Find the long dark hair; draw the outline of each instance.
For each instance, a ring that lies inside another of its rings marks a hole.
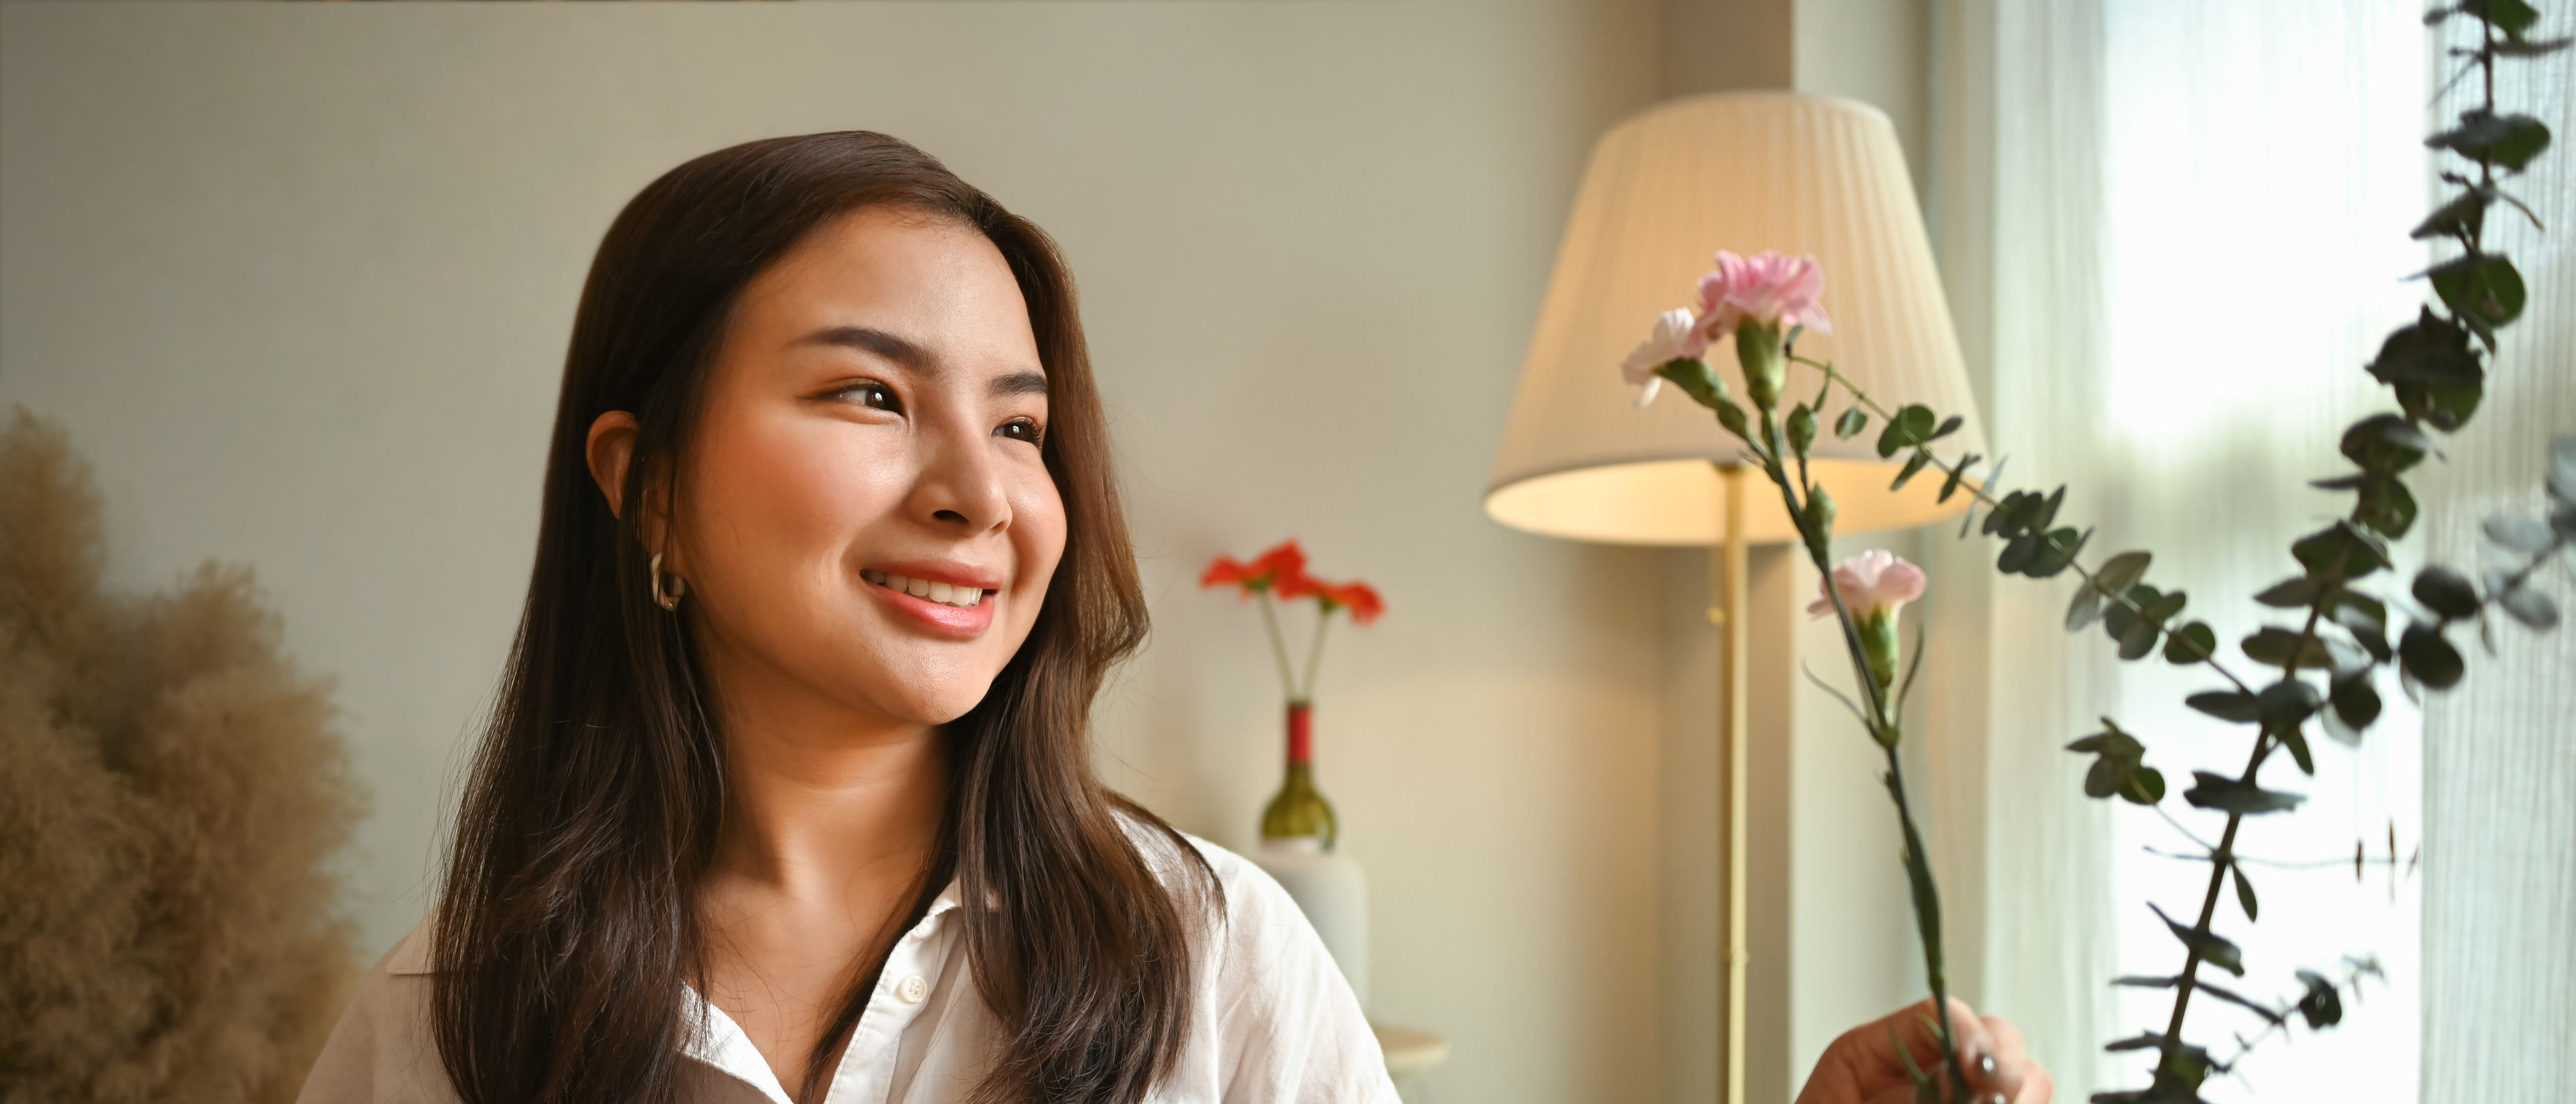
[[[696,158],[657,179],[627,204],[602,241],[578,308],[553,431],[534,576],[495,708],[467,780],[435,927],[433,1013],[438,1052],[457,1091],[468,1104],[670,1101],[690,1023],[683,987],[704,980],[695,891],[713,852],[725,788],[725,757],[687,630],[651,599],[639,504],[675,485],[708,375],[741,288],[825,220],[862,207],[892,205],[975,228],[1001,250],[1022,291],[1050,385],[1050,423],[1041,450],[1068,513],[1066,547],[1030,636],[972,712],[942,728],[953,779],[938,867],[955,873],[965,906],[956,911],[976,986],[1000,1024],[1004,1043],[978,1099],[1133,1104],[1175,1064],[1188,1022],[1193,934],[1216,887],[1203,861],[1168,825],[1103,787],[1089,767],[1088,710],[1109,666],[1140,644],[1148,618],[1108,464],[1109,448],[1069,276],[1051,239],[911,145],[879,133],[843,132],[755,141]],[[633,412],[639,427],[616,513],[597,490],[584,457],[590,424],[613,409]],[[868,996],[856,985],[808,1065],[822,1072]],[[1175,851],[1173,885],[1161,881],[1121,818]]]

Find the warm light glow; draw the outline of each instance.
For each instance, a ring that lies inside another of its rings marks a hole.
[[[1721,541],[1723,496],[1716,469],[1704,460],[1654,460],[1582,468],[1530,477],[1490,492],[1485,503],[1488,514],[1507,526],[1543,535],[1591,542],[1703,547]],[[1811,472],[1840,506],[1837,531],[1856,532],[1910,528],[1958,514],[1967,500],[1964,490],[1945,503],[1937,502],[1943,476],[1919,475],[1899,492],[1888,492],[1891,469],[1880,462],[1826,459],[1812,464]],[[1795,539],[1776,488],[1757,474],[1748,474],[1747,541],[1759,544]]]

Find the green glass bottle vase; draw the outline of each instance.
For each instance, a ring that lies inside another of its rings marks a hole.
[[[1282,787],[1266,806],[1262,818],[1262,840],[1266,843],[1311,840],[1322,851],[1332,851],[1337,833],[1333,807],[1314,786],[1311,762],[1311,706],[1303,702],[1290,702],[1287,707],[1287,768]]]

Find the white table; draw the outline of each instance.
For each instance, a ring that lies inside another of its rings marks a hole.
[[[1400,1094],[1414,1086],[1425,1073],[1444,1063],[1451,1055],[1451,1046],[1443,1036],[1429,1031],[1374,1023],[1372,1027],[1383,1052],[1386,1067]]]

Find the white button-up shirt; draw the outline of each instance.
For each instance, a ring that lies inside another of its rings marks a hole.
[[[1356,998],[1297,905],[1269,875],[1235,853],[1193,838],[1224,888],[1225,923],[1202,926],[1193,942],[1194,972],[1188,1034],[1176,1069],[1148,1095],[1153,1104],[1399,1104],[1380,1051]],[[966,1099],[999,1054],[1001,1031],[975,988],[962,946],[961,927],[948,917],[959,905],[953,883],[892,950],[827,1088],[825,1104],[946,1104]],[[438,1057],[430,1023],[429,924],[425,920],[367,974],[298,1097],[300,1104],[450,1104],[458,1099]],[[690,992],[689,1007],[707,1027],[687,1044],[680,1099],[709,1104],[791,1104],[789,1096],[745,1033],[724,1012]]]

